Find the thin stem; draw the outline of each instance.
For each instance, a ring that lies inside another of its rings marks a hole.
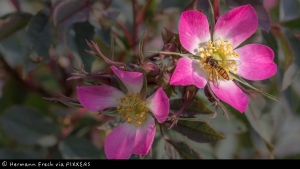
[[[139,17],[137,19],[137,23],[138,25],[142,24],[142,23],[144,20],[145,15],[147,7],[148,7],[153,0],[147,0],[145,4],[144,6],[143,4],[143,6],[139,13],[137,17]]]
[[[136,49],[136,45],[138,34],[138,19],[137,21],[138,17],[138,4],[137,0],[132,0],[133,17],[133,23],[132,36],[132,40],[133,44],[132,44],[134,49]]]
[[[212,0],[208,0],[211,10],[212,14],[211,25],[211,38],[213,41],[213,32],[215,24],[215,20],[214,11],[213,5],[211,1]]]
[[[217,101],[218,101],[218,105],[216,106],[219,106],[223,111],[223,112],[225,115],[228,121],[229,119],[229,115],[228,117],[227,111],[225,107],[219,100],[215,95],[212,90],[209,84],[207,84],[208,88],[209,91],[212,97]]]
[[[164,140],[168,140],[167,139],[164,134],[162,128],[162,124],[159,123],[159,127],[160,131],[161,134],[164,139]]]
[[[128,30],[125,25],[121,22],[117,20],[116,19],[116,23],[122,30],[129,43],[129,46],[132,47],[133,50],[134,39],[132,39]]]
[[[215,15],[214,18],[215,16],[214,21],[216,22],[220,15],[220,5],[219,0],[213,0],[214,14]]]

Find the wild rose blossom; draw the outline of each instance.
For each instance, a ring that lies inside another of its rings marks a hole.
[[[202,88],[206,85],[208,81],[214,94],[221,100],[229,104],[242,113],[247,109],[248,103],[248,97],[232,80],[230,76],[227,80],[218,75],[218,86],[213,85],[212,72],[211,67],[207,61],[210,56],[212,59],[224,61],[229,60],[234,60],[231,65],[229,65],[222,67],[229,75],[229,71],[243,78],[250,80],[261,80],[266,79],[274,75],[277,70],[277,66],[273,61],[274,55],[273,51],[268,47],[260,44],[250,44],[239,47],[238,46],[255,32],[258,26],[258,19],[255,10],[249,5],[245,5],[233,9],[225,13],[219,17],[214,28],[212,40],[210,32],[208,20],[204,14],[196,10],[189,10],[182,13],[179,22],[179,38],[182,45],[186,50],[193,54],[193,58],[180,58],[175,69],[170,81],[170,84],[183,86],[192,85]],[[242,63],[238,65],[235,63]]]
[[[81,104],[87,109],[95,112],[109,108],[116,107],[121,116],[126,122],[111,131],[106,138],[104,147],[106,155],[108,159],[128,159],[133,154],[147,154],[150,149],[153,142],[156,131],[155,120],[152,115],[154,115],[158,122],[161,123],[165,121],[169,112],[169,102],[168,98],[162,89],[158,87],[157,91],[146,99],[141,98],[140,94],[143,84],[143,74],[139,72],[128,72],[120,70],[113,66],[110,67],[127,88],[128,92],[124,93],[118,89],[107,85],[97,86],[87,86],[77,87],[78,98]]]

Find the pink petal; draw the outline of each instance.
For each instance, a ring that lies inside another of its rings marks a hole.
[[[132,154],[132,149],[133,151],[136,135],[137,129],[135,125],[136,124],[131,124],[125,123],[111,131],[107,136],[105,142],[104,148],[106,156],[109,159],[129,159]]]
[[[220,88],[216,88],[210,81],[210,85],[212,90],[217,97],[221,100],[227,103],[242,113],[247,109],[248,105],[248,98],[246,94],[232,81],[230,80],[228,81],[224,80],[220,80],[219,87]]]
[[[238,67],[238,71],[237,74],[242,77],[246,79],[253,80],[261,80],[266,79],[274,75],[277,71],[277,67],[273,60],[274,56],[273,50],[266,46],[258,44],[249,44],[235,50],[239,55],[238,61],[239,60],[243,63]]]
[[[147,99],[147,105],[146,105],[148,109],[152,112],[158,121],[159,122],[161,123],[165,121],[169,113],[169,109],[170,105],[169,104],[169,100],[162,88],[160,88],[162,87],[158,88],[156,92],[149,97]]]
[[[139,72],[131,72],[119,70],[116,67],[112,66],[110,67],[113,71],[123,83],[126,87],[127,88],[129,93],[139,93],[141,91],[143,83],[143,74]]]
[[[207,43],[211,39],[210,36],[208,20],[204,14],[196,10],[187,10],[189,11],[182,12],[181,16],[179,20],[179,28],[178,26],[179,34],[179,38],[181,43],[184,48],[190,52],[190,53],[195,54],[199,53],[198,49],[203,43]]]
[[[144,122],[137,130],[136,134],[135,145],[133,150],[133,154],[141,155],[140,154],[146,155],[149,151],[152,145],[156,131],[156,128],[154,119],[152,116],[148,115],[147,117],[147,121]]]
[[[198,87],[198,88],[202,88],[206,85],[207,81],[207,75],[204,70],[200,68],[200,63],[194,60],[187,58],[180,58],[177,63],[177,65],[174,71],[170,81],[170,84],[174,85],[185,86],[190,85],[194,85]]]
[[[232,45],[233,49],[235,48],[253,34],[256,30],[258,26],[258,18],[255,11],[251,5],[245,5],[233,9],[228,12],[225,13],[219,17],[215,26],[213,36],[215,41],[218,37],[219,37],[223,39],[224,40],[228,40]]]
[[[87,86],[77,87],[77,91],[79,102],[80,102],[82,106],[91,111],[96,111],[94,112],[101,110],[111,107],[116,107],[119,103],[120,102],[115,99],[125,97],[124,93],[117,89],[113,87],[105,85],[101,85],[103,86]]]

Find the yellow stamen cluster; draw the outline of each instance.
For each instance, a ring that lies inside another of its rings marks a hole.
[[[239,56],[233,49],[231,44],[226,40],[222,40],[221,38],[218,38],[214,41],[207,42],[206,46],[201,47],[199,48],[200,54],[199,52],[200,59],[200,63],[201,65],[209,74],[211,77],[212,70],[212,66],[207,60],[208,57],[212,57],[212,59],[214,59],[218,61],[218,66],[219,66],[226,70],[226,72],[230,71],[236,74],[237,70],[237,64],[238,62],[234,60],[229,60],[232,58],[238,58]],[[231,76],[230,79],[232,79]]]
[[[226,60],[229,58],[236,57],[236,59],[239,55],[234,51],[233,52],[232,46],[227,40],[223,40],[220,38],[218,38],[218,39],[212,42],[211,41],[207,43],[207,46],[203,47],[202,47],[199,49],[201,53],[200,56],[201,58],[205,58],[209,56],[211,56],[215,58],[215,59],[222,60]]]
[[[146,101],[141,99],[141,97],[139,93],[135,94],[131,94],[127,93],[125,97],[116,100],[119,101],[120,101],[120,103],[117,107],[117,111],[120,113],[121,117],[125,120],[130,124],[132,124],[136,123],[136,126],[139,127],[142,123],[142,122],[146,120],[146,113],[148,112],[148,108],[146,106]]]

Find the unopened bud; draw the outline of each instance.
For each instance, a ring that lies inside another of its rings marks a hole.
[[[171,74],[168,72],[165,71],[161,73],[156,77],[157,84],[160,86],[163,86],[163,88],[167,88],[165,87],[169,86]]]
[[[195,86],[193,85],[188,86],[184,87],[184,91],[182,99],[185,101],[189,100],[194,99],[194,98],[196,94],[199,89]]]
[[[151,76],[155,76],[159,74],[160,70],[158,66],[154,63],[149,61],[149,62],[144,63],[142,68],[145,72]]]
[[[168,43],[164,45],[164,47],[163,51],[170,52],[175,52],[176,50],[176,45],[172,43]]]
[[[164,72],[163,75],[163,81],[165,85],[169,85],[171,76],[172,75],[168,72]]]

